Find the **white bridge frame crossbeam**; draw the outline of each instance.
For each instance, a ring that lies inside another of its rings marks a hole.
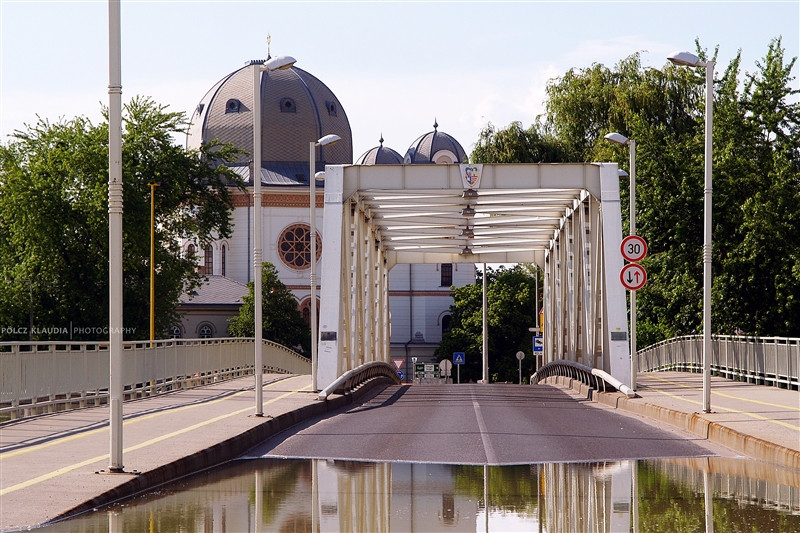
[[[581,164],[428,165],[326,166],[319,339],[318,386],[324,388],[348,371],[370,361],[390,362],[390,331],[388,273],[394,265],[406,263],[534,263],[544,271],[544,361],[567,360],[604,370],[625,384],[630,378],[626,293],[618,278],[623,262],[619,251],[622,235],[618,169],[616,163],[589,163]],[[465,166],[481,175],[477,184],[467,184]]]

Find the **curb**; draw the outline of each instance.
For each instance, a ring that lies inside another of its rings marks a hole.
[[[789,468],[800,470],[800,451],[789,448],[736,431],[717,422],[710,421],[697,413],[688,413],[667,408],[643,401],[641,397],[629,398],[619,392],[600,392],[577,380],[562,376],[548,378],[542,382],[564,386],[595,402],[671,425],[708,440],[725,446],[754,459]]]
[[[357,402],[363,398],[369,399],[369,394],[376,395],[388,385],[388,381],[376,379],[365,384],[350,393],[333,397],[284,413],[273,418],[264,418],[263,422],[240,434],[193,454],[145,472],[141,472],[135,477],[85,502],[36,527],[39,527],[61,521],[152,489],[190,475],[218,466],[241,455],[261,442],[307,419],[323,415]]]

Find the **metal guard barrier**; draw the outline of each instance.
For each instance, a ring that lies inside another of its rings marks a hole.
[[[602,370],[594,368],[575,362],[564,360],[551,362],[546,364],[531,376],[530,383],[534,384],[552,376],[563,376],[578,380],[596,390],[600,390],[604,392],[610,391],[618,391],[630,398],[636,397],[636,393],[627,386],[606,372]]]
[[[334,393],[341,394],[345,394],[373,379],[389,379],[393,384],[400,385],[401,381],[396,369],[391,364],[381,361],[372,361],[350,370],[346,372],[318,394],[318,400],[326,400],[329,395]]]

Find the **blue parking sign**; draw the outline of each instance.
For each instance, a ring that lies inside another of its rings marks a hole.
[[[465,360],[465,353],[463,352],[454,352],[453,355],[453,364],[457,365],[461,365],[464,364]]]

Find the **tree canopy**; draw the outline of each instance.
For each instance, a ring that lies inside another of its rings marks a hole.
[[[52,123],[42,120],[17,132],[7,144],[0,146],[0,340],[28,340],[29,313],[33,315],[33,338],[37,340],[94,340],[108,338],[108,121],[96,125],[82,117]],[[187,150],[173,143],[173,136],[184,136],[189,123],[184,113],[171,112],[147,98],[136,97],[123,108],[122,148],[124,195],[123,234],[123,308],[126,339],[149,337],[150,183],[160,183],[155,192],[156,329],[163,334],[176,319],[175,309],[183,290],[191,291],[202,280],[194,260],[183,256],[178,243],[180,238],[195,236],[201,245],[215,238],[231,235],[232,185],[242,185],[238,177],[218,162],[233,159],[234,147],[213,142],[196,150]]]
[[[545,114],[526,130],[518,122],[499,132],[490,124],[484,130],[471,160],[478,162],[523,162],[618,161],[621,168],[628,168],[628,149],[604,141],[604,134],[614,131],[636,140],[637,233],[647,240],[650,254],[642,261],[648,273],[648,284],[638,292],[638,338],[641,346],[679,335],[702,331],[702,274],[705,84],[705,70],[667,64],[660,70],[643,68],[637,53],[609,68],[600,64],[573,69],[548,83]],[[780,38],[775,38],[754,72],[742,73],[740,52],[724,69],[717,66],[714,82],[713,177],[713,252],[712,333],[732,333],[736,328],[753,335],[800,336],[800,215],[800,105],[791,72],[797,58],[786,59]],[[622,203],[627,206],[629,195],[627,179],[621,183]],[[704,59],[712,59],[697,42],[697,54]]]
[[[310,355],[311,349],[311,340],[310,327],[303,318],[297,307],[297,302],[289,289],[280,281],[277,269],[272,263],[264,262],[262,266],[262,335],[264,339],[272,341],[294,349],[300,353]],[[255,336],[255,285],[251,280],[248,284],[249,292],[239,310],[239,314],[229,320],[229,333],[234,336],[249,337]]]

